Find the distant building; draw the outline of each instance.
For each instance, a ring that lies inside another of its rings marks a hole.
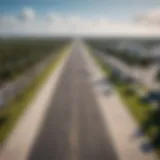
[[[160,60],[160,45],[155,45],[157,46],[152,47],[150,51],[150,56],[156,60],[156,59],[159,60]]]
[[[123,51],[128,51],[129,54],[136,54],[136,55],[144,57],[148,55],[148,51],[145,47],[144,45],[143,47],[143,45],[139,43],[133,42],[122,41],[122,43],[121,41],[117,47],[118,50]]]

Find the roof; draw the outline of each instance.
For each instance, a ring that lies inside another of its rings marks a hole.
[[[129,52],[132,53],[142,56],[146,56],[148,54],[148,50],[141,44],[140,43],[132,42],[123,41],[121,42],[117,45],[117,49],[122,50],[122,51],[125,50],[131,51]]]

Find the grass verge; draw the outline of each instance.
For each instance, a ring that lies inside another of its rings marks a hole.
[[[122,84],[114,83],[114,85],[119,93],[120,93],[120,95],[124,103],[127,104],[128,108],[132,111],[133,114],[140,123],[142,123],[146,117],[146,114],[144,114],[146,111],[147,113],[150,108],[149,104],[144,104],[139,101],[139,99],[138,95],[126,96],[125,94],[125,90],[129,88],[130,87],[126,84]],[[112,72],[110,68],[99,59],[96,57],[92,56],[96,62],[104,72],[108,78],[110,77]]]
[[[157,114],[158,116],[160,115],[155,113],[158,111],[154,110],[153,111],[153,107],[150,103],[146,102],[142,102],[141,99],[140,95],[139,95],[136,93],[132,95],[127,95],[125,91],[131,88],[131,86],[125,83],[117,83],[113,82],[114,85],[120,96],[122,100],[122,101],[130,112],[134,117],[135,119],[139,124],[139,125],[143,130],[144,134],[148,136],[149,140],[152,142],[155,147],[156,152],[160,155],[160,139],[157,139],[155,142],[155,137],[159,137],[160,135],[160,131],[159,118],[157,120],[156,118]],[[112,72],[110,68],[98,58],[94,56],[91,53],[91,55],[95,61],[100,67],[108,79],[111,75]],[[92,53],[92,51],[89,47],[89,52]],[[156,141],[156,146],[155,144]]]
[[[31,83],[29,87],[28,87],[19,95],[6,106],[4,108],[1,112],[0,110],[0,143],[2,144],[9,134],[22,114],[36,94],[41,86],[42,86],[51,73],[53,72],[57,65],[67,52],[69,48],[67,47],[66,47],[62,49],[64,50],[59,51],[60,53],[56,55],[57,56],[53,59],[53,63],[49,63],[41,74]]]

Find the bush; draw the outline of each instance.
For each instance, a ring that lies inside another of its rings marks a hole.
[[[33,39],[27,39],[23,38],[21,39],[14,39],[0,40],[0,81],[3,83],[11,79],[20,74],[25,72],[30,68],[50,55],[54,53],[52,52],[55,51],[63,44],[67,42],[65,39],[61,40],[53,39],[47,38],[49,39],[41,38],[37,39],[31,38]]]
[[[127,96],[132,96],[136,94],[135,89],[134,89],[130,87],[128,89],[127,87],[124,91],[124,94]]]
[[[0,117],[0,126],[7,122],[8,118],[9,115],[4,113],[5,114],[1,114]]]

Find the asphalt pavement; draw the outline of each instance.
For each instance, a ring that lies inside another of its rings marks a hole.
[[[112,144],[112,140],[110,135],[106,128],[106,124],[104,124],[99,107],[91,85],[89,72],[87,70],[87,66],[85,63],[84,57],[81,55],[81,51],[80,46],[74,45],[68,61],[57,85],[56,93],[53,97],[52,101],[50,105],[44,121],[29,155],[27,160],[118,160]]]

